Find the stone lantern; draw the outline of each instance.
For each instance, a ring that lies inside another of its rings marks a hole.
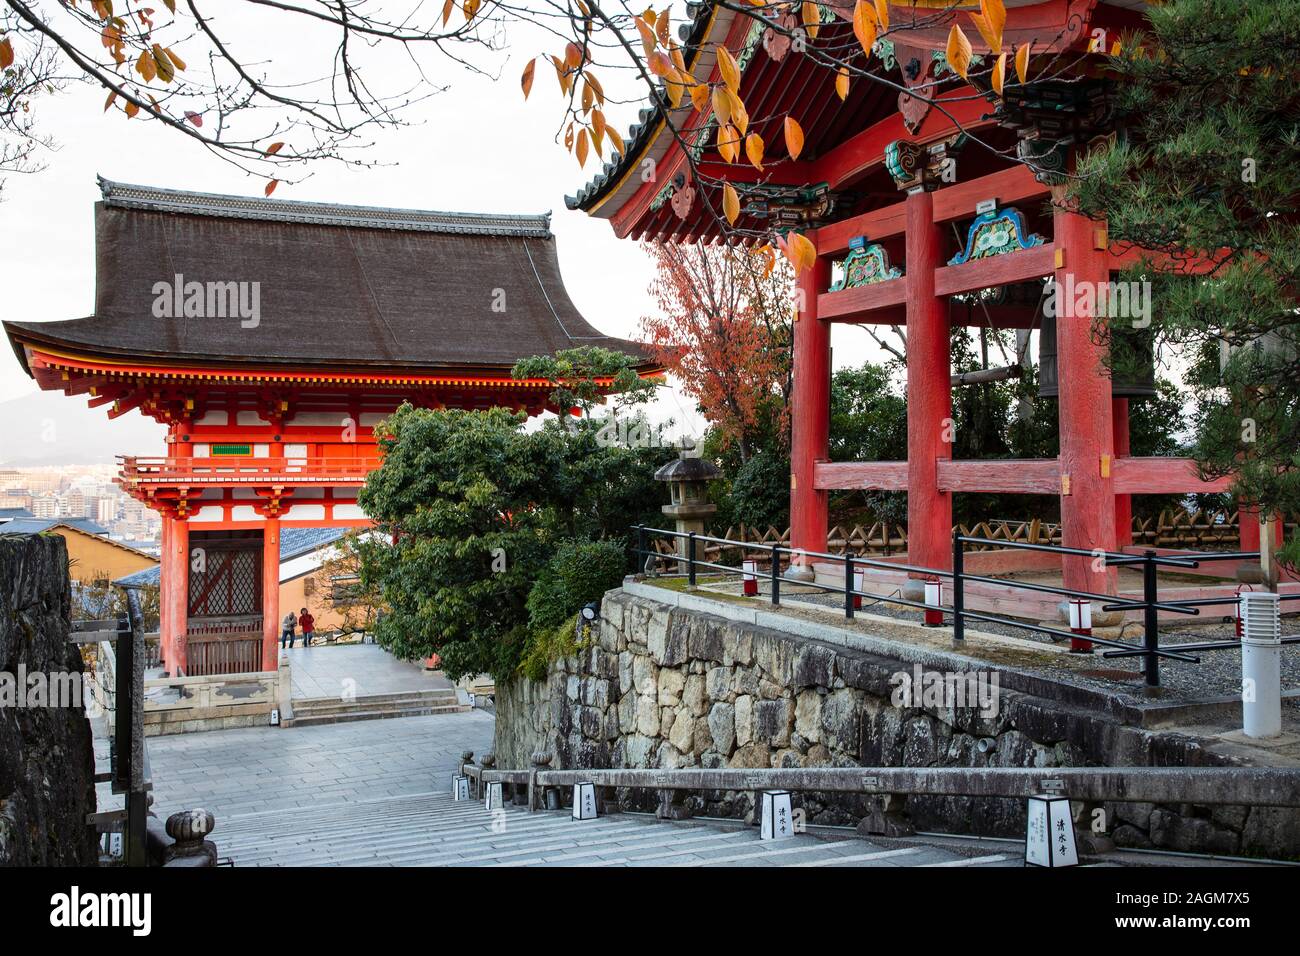
[[[707,482],[720,476],[722,472],[711,462],[700,457],[697,450],[682,450],[678,459],[661,466],[654,475],[655,480],[667,482],[669,486],[671,503],[662,507],[662,512],[675,520],[676,531],[682,534],[705,532],[705,520],[716,512],[717,506],[707,500]],[[683,558],[687,557],[688,539],[682,537],[677,539],[677,553]],[[679,573],[687,573],[684,562],[679,569]]]

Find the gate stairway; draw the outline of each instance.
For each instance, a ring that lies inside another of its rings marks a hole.
[[[363,720],[418,716],[466,711],[470,707],[460,703],[454,688],[430,689],[364,696],[347,699],[333,697],[293,699],[294,725],[298,727]]]
[[[1021,858],[1013,843],[999,853],[973,844],[968,855],[919,842],[891,841],[888,847],[851,835],[802,834],[778,841],[760,841],[757,829],[728,821],[696,820],[670,822],[639,814],[613,814],[586,821],[573,821],[568,810],[531,813],[511,805],[492,814],[478,800],[454,802],[446,792],[429,792],[314,807],[309,812],[269,811],[219,819],[212,837],[221,856],[240,866],[789,866],[812,867],[884,866],[1020,866]]]

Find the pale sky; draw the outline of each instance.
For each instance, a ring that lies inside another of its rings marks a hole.
[[[322,161],[302,184],[280,184],[274,198],[459,211],[536,213],[551,210],[562,272],[574,304],[598,329],[615,336],[634,337],[640,317],[655,308],[646,290],[652,277],[648,259],[636,243],[616,239],[608,222],[565,210],[563,195],[574,193],[596,170],[592,159],[583,170],[553,138],[561,104],[552,70],[539,64],[532,98],[525,104],[517,80],[528,54],[556,45],[517,31],[511,41],[516,53],[486,58],[501,65],[499,81],[475,74],[447,61],[437,62],[427,74],[450,88],[407,113],[414,126],[380,133],[368,155],[390,165],[364,170]],[[57,139],[57,149],[45,155],[46,170],[32,175],[8,176],[0,209],[0,285],[5,319],[52,320],[90,315],[94,288],[93,204],[99,197],[96,174],[118,181],[200,191],[260,195],[264,184],[210,155],[206,150],[157,124],[125,119],[119,111],[102,112],[103,90],[81,85],[36,103],[41,131]],[[86,410],[83,399],[58,396],[60,459],[75,460],[79,449],[121,437],[121,453],[159,454],[162,443],[135,413],[110,423],[102,410]],[[37,390],[21,370],[6,341],[0,361],[0,459],[13,461],[33,426],[31,402],[11,402]],[[861,362],[869,353],[867,338],[859,329],[836,327],[835,365]],[[320,72],[320,62],[299,46],[290,50],[275,48],[273,74]],[[672,417],[698,431],[693,401],[674,390],[659,401],[656,418]],[[370,83],[383,86],[389,64],[382,58],[368,67]],[[625,132],[634,110],[624,107],[620,127]],[[400,69],[393,68],[392,84],[401,83]]]

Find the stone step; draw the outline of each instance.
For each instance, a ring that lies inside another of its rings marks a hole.
[[[359,705],[371,706],[422,703],[455,703],[458,698],[454,689],[433,689],[433,690],[359,696],[348,699],[334,697],[294,699],[292,703],[295,711],[318,712],[353,709]]]
[[[782,841],[761,841],[755,828],[704,820],[664,821],[642,814],[610,814],[591,821],[573,821],[567,811],[531,813],[509,804],[501,813],[488,813],[479,800],[455,801],[440,786],[438,790],[312,808],[307,812],[263,811],[230,818],[213,833],[221,855],[230,857],[239,866],[670,866],[1018,866],[1017,853],[966,856],[924,843],[886,848],[854,836],[801,834]]]
[[[294,726],[299,727],[366,720],[383,719],[467,712],[470,707],[454,703],[436,706],[420,703],[404,707],[348,710],[333,712],[303,714],[295,709]]]

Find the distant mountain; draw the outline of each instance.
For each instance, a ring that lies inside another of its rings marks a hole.
[[[165,428],[135,411],[114,420],[109,420],[106,408],[88,409],[86,396],[66,396],[61,393],[38,391],[0,404],[0,466],[11,467],[112,463],[118,454],[165,455]]]

